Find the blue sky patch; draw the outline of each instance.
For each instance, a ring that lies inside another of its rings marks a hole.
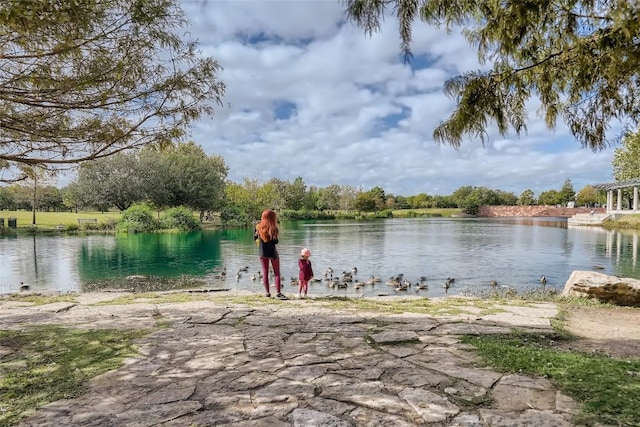
[[[288,101],[275,101],[273,110],[275,119],[281,121],[287,120],[291,118],[296,113],[297,109],[296,104]]]
[[[405,106],[401,106],[401,111],[389,114],[377,120],[373,129],[369,136],[376,137],[380,137],[383,133],[393,129],[398,128],[400,121],[409,118],[411,114],[411,108]]]

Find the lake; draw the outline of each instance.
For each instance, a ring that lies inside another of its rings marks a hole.
[[[290,284],[290,278],[297,275],[297,258],[302,247],[311,249],[314,273],[318,278],[330,266],[336,274],[357,267],[357,278],[364,281],[373,274],[384,282],[361,290],[329,288],[325,282],[310,285],[310,295],[342,295],[394,293],[393,289],[383,283],[391,276],[400,274],[415,283],[424,275],[430,288],[417,295],[445,296],[443,285],[448,276],[456,279],[448,294],[455,295],[467,290],[487,289],[492,280],[520,291],[539,286],[541,274],[547,277],[547,287],[562,288],[573,270],[593,270],[598,265],[605,274],[640,278],[640,269],[637,262],[639,233],[635,231],[608,231],[598,227],[568,227],[565,218],[501,218],[497,219],[439,218],[414,218],[410,219],[383,219],[372,221],[310,221],[282,222],[279,247],[284,291],[291,295],[298,289]],[[117,235],[115,234],[0,237],[0,293],[16,292],[21,282],[30,284],[33,291],[82,291],[90,284],[104,280],[124,279],[131,275],[151,275],[164,277],[195,276],[206,281],[207,287],[241,289],[262,293],[262,285],[251,278],[259,269],[257,249],[250,230],[221,230],[184,233]],[[250,271],[236,279],[236,271],[247,265]],[[224,267],[228,273],[224,279],[215,278]]]

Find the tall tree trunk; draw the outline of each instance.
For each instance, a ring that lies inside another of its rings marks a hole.
[[[34,178],[33,196],[32,207],[32,225],[36,225],[36,211],[37,191],[37,179]]]

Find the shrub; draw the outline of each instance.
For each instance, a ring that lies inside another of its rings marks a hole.
[[[379,212],[376,212],[374,216],[376,218],[393,218],[393,213],[391,210],[387,209],[386,209]]]
[[[159,227],[158,221],[154,220],[152,208],[145,204],[136,204],[123,211],[121,220],[116,227],[119,232],[131,233],[156,231]]]
[[[103,221],[98,222],[98,229],[103,230],[115,230],[117,227],[119,220],[115,218],[107,218]]]
[[[252,222],[249,218],[246,212],[242,209],[236,206],[227,206],[221,211],[220,215],[220,219],[224,227],[231,228],[252,228]]]
[[[329,213],[316,210],[309,210],[307,209],[295,210],[286,209],[279,212],[279,216],[281,219],[292,220],[318,220],[335,219],[335,215]]]
[[[181,206],[169,209],[163,215],[161,222],[162,228],[177,229],[184,231],[188,231],[197,230],[201,228],[199,221],[196,219],[191,210]]]

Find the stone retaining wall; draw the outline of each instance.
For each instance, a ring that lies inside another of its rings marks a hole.
[[[574,208],[565,208],[546,205],[537,205],[535,206],[480,206],[478,214],[479,217],[565,217],[569,218],[578,213],[589,213],[591,208],[582,207]],[[605,213],[605,208],[597,208],[593,210],[598,213]]]

